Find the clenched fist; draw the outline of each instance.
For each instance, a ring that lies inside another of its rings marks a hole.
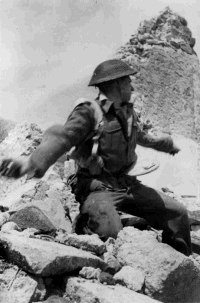
[[[22,176],[31,171],[31,168],[29,162],[29,158],[21,158],[17,159],[7,158],[8,159],[4,159],[0,165],[0,175],[8,177],[18,178]]]
[[[176,154],[180,152],[180,148],[175,144],[173,145],[173,149],[168,153],[174,156]]]

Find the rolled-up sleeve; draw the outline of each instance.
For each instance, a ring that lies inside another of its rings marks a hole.
[[[143,131],[139,130],[137,136],[137,144],[141,145],[141,146],[149,148],[152,148],[156,150],[164,152],[169,153],[173,150],[174,146],[173,145],[173,141],[171,137],[169,136],[157,138],[158,137],[154,137]]]
[[[66,123],[63,125],[54,125],[47,129],[44,133],[43,138],[41,143],[35,151],[31,155],[29,160],[31,164],[35,171],[35,177],[40,177],[44,175],[48,168],[58,160],[63,154],[67,152],[73,147],[83,143],[87,138],[94,128],[94,122],[95,124],[94,116],[94,112],[89,104],[83,104],[76,107],[69,116]]]

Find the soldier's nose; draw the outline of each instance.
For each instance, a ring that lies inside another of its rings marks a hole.
[[[131,90],[133,93],[134,89],[134,88],[131,84]]]

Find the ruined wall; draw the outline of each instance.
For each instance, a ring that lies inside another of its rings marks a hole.
[[[139,71],[133,79],[133,84],[136,94],[136,105],[142,109],[142,113],[145,118],[152,120],[154,127],[165,133],[178,133],[190,138],[199,140],[200,136],[200,111],[199,106],[200,102],[200,77],[199,60],[194,50],[195,41],[185,19],[173,12],[167,7],[158,17],[141,23],[136,34],[132,35],[130,41],[120,48],[116,53],[116,57],[124,60],[131,65],[136,63]]]

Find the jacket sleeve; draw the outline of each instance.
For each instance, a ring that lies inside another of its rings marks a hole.
[[[69,116],[66,123],[63,125],[54,125],[47,129],[44,133],[43,138],[41,143],[38,147],[32,154],[29,159],[30,166],[34,172],[34,177],[42,177],[50,166],[56,162],[62,155],[70,150],[73,146],[77,146],[84,142],[87,138],[89,134],[93,131],[95,122],[94,117],[94,112],[92,108],[87,104],[83,104],[76,107]]]
[[[170,153],[173,151],[174,147],[173,141],[171,137],[169,136],[157,138],[158,137],[154,137],[145,132],[146,131],[139,130],[137,136],[137,143],[143,147],[152,148],[156,150],[168,153]]]

